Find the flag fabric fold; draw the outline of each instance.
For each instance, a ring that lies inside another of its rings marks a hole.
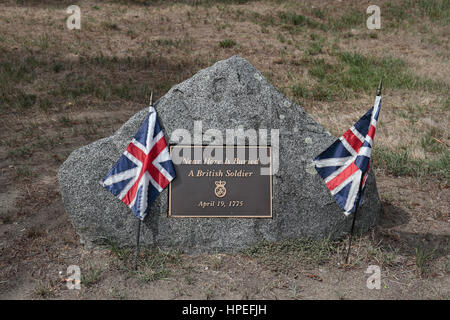
[[[354,212],[356,208],[356,204],[361,178],[363,179],[361,193],[363,192],[369,169],[371,152],[379,114],[381,105],[381,96],[377,96],[373,107],[336,141],[322,153],[313,159],[314,164],[317,171],[324,181],[334,198],[346,216]],[[359,206],[362,202],[362,194],[361,195]]]
[[[164,135],[157,117],[156,110],[150,105],[148,116],[122,155],[112,168],[111,168],[102,181],[102,185],[129,207],[137,218],[143,220],[147,214],[151,204],[163,190],[176,176]]]

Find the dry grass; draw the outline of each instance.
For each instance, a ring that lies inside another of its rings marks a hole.
[[[449,104],[449,46],[448,41],[449,5],[447,0],[398,0],[381,4],[382,30],[366,30],[366,5],[356,1],[211,1],[154,1],[146,0],[101,2],[81,1],[82,29],[70,31],[65,27],[66,6],[57,1],[9,1],[0,3],[0,205],[1,276],[0,292],[14,297],[27,296],[27,292],[46,298],[62,295],[68,297],[135,297],[123,283],[143,280],[145,290],[158,290],[161,299],[188,296],[201,299],[227,297],[239,299],[247,297],[350,297],[346,286],[332,289],[323,283],[310,278],[315,292],[305,292],[294,276],[320,273],[316,268],[324,268],[343,281],[359,274],[359,270],[369,263],[382,264],[385,272],[393,274],[391,286],[398,290],[384,296],[420,297],[394,281],[420,286],[424,280],[435,288],[448,274],[448,244]],[[159,98],[173,85],[189,77],[202,68],[237,53],[251,62],[284,94],[300,103],[319,122],[334,135],[340,135],[370,108],[380,76],[384,78],[383,103],[375,145],[374,166],[387,220],[396,222],[378,230],[376,236],[360,238],[355,245],[353,270],[343,271],[337,266],[345,243],[292,242],[264,246],[242,255],[216,255],[197,258],[182,257],[173,264],[172,257],[159,253],[154,260],[143,260],[142,274],[129,276],[123,263],[130,255],[113,247],[113,254],[84,252],[64,213],[56,181],[57,168],[72,150],[110,134],[133,114],[147,104],[152,89]],[[78,295],[61,291],[64,286],[54,284],[55,275],[47,270],[63,270],[72,263],[83,265],[87,271],[85,281],[93,287]],[[445,297],[445,292],[429,289],[423,297]],[[98,254],[104,265],[90,268],[89,262]],[[314,266],[311,271],[299,262],[300,257]],[[172,286],[160,279],[173,278],[177,284]],[[436,243],[445,248],[430,255]],[[432,234],[427,247],[420,239]],[[19,270],[28,270],[29,278]]]

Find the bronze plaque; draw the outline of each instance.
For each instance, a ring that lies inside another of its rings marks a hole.
[[[173,217],[258,218],[272,218],[272,182],[271,167],[272,163],[270,146],[183,146],[177,145],[169,147],[174,164],[177,177],[169,184],[169,216]],[[262,167],[266,171],[261,174]]]

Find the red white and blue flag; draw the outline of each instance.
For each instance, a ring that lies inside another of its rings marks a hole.
[[[317,171],[322,178],[344,214],[348,215],[355,211],[360,182],[363,178],[361,192],[363,192],[369,169],[370,159],[376,127],[381,105],[381,96],[377,96],[373,107],[333,144],[313,160]],[[362,202],[362,194],[361,193],[360,201],[359,206]]]
[[[173,164],[171,160],[166,141],[154,108],[150,105],[149,110],[149,114],[133,139],[130,143],[121,157],[109,171],[103,180],[101,184],[130,208],[135,216],[143,220],[149,210],[151,204],[163,190],[176,176]]]

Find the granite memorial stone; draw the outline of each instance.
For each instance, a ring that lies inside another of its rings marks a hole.
[[[199,72],[189,79],[173,87],[162,97],[154,105],[169,144],[175,146],[182,143],[190,145],[223,145],[227,140],[227,130],[254,130],[260,134],[267,134],[266,138],[258,140],[257,144],[270,145],[273,158],[270,194],[262,192],[261,201],[269,201],[268,196],[272,196],[270,217],[175,217],[169,214],[169,188],[165,189],[153,204],[142,226],[141,244],[162,249],[180,249],[186,253],[221,252],[235,252],[263,241],[275,241],[305,237],[320,238],[339,238],[349,232],[352,219],[343,214],[314,168],[312,159],[337,139],[311,118],[302,107],[286,98],[275,88],[247,61],[237,56],[233,56]],[[99,182],[118,159],[144,120],[149,109],[145,108],[133,116],[114,134],[73,151],[66,161],[60,167],[58,175],[63,202],[70,219],[85,246],[90,247],[104,244],[111,240],[119,246],[134,246],[137,220],[128,207],[101,186]],[[377,224],[381,208],[374,176],[371,172],[367,181],[363,204],[356,219],[356,231],[365,231]],[[211,192],[216,191],[216,197],[224,197],[225,186],[222,179],[217,179],[218,185],[211,187]],[[223,141],[210,139],[210,132],[223,135]],[[191,141],[180,141],[180,132],[190,135]],[[246,141],[236,141],[235,145],[247,145]],[[184,197],[179,193],[176,197]]]

